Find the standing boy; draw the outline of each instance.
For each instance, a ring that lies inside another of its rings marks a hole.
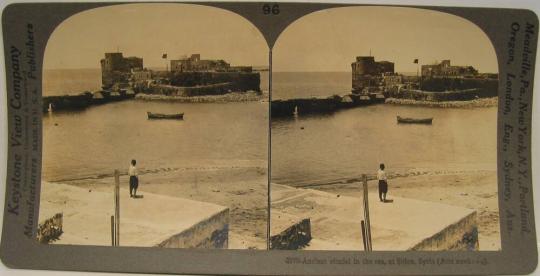
[[[129,177],[130,195],[132,198],[136,197],[136,193],[138,186],[138,171],[136,167],[136,160],[133,159],[129,168],[128,173]]]
[[[388,190],[387,177],[385,170],[384,172],[385,166],[383,163],[380,163],[380,168],[377,173],[378,185],[379,197],[381,202],[386,202],[386,195]]]

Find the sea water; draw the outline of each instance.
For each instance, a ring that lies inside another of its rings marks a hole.
[[[381,162],[385,164],[388,172],[406,173],[411,170],[435,171],[454,170],[496,170],[497,146],[496,138],[497,114],[497,107],[464,109],[452,108],[429,108],[425,107],[380,104],[370,106],[341,110],[331,114],[302,116],[276,119],[271,122],[272,176],[273,182],[298,186],[358,178],[363,174],[375,175]],[[304,98],[314,96],[323,97],[350,93],[351,77],[349,72],[335,73],[295,73],[273,73],[273,98]],[[397,124],[397,115],[404,117],[433,118],[433,125]]]
[[[216,103],[180,103],[153,101],[129,100],[90,107],[79,111],[43,113],[43,161],[42,172],[43,180],[52,181],[97,177],[112,174],[115,169],[126,171],[132,159],[136,159],[140,170],[149,170],[175,168],[195,168],[218,166],[222,167],[245,166],[266,166],[268,151],[268,102]],[[53,95],[76,94],[85,90],[99,89],[101,78],[99,69],[84,69],[80,70],[65,70],[44,73],[44,96]],[[161,113],[184,113],[184,120],[147,120],[147,111]],[[261,76],[261,88],[265,91],[267,83],[267,73],[263,72]]]
[[[268,102],[206,104],[188,103],[153,102],[131,100],[91,107],[81,111],[44,113],[43,122],[43,178],[49,181],[80,178],[111,174],[114,169],[127,169],[130,159],[137,159],[140,168],[151,169],[211,166],[247,166],[265,163],[268,157]],[[496,124],[497,108],[432,108],[380,104],[343,110],[330,114],[273,119],[271,125],[272,181],[292,185],[331,182],[337,180],[357,178],[362,174],[375,174],[380,163],[385,163],[389,172],[400,172],[417,169],[438,170],[496,170]],[[312,73],[292,72],[275,72],[273,76],[272,99],[320,97],[350,93],[351,75],[347,72]],[[99,89],[101,78],[99,68],[44,73],[44,95],[76,94],[82,91]],[[169,120],[157,121],[147,119],[146,111],[166,113],[185,112],[184,121]],[[397,125],[396,115],[404,117],[433,117],[433,125]],[[261,89],[267,88],[267,72],[261,72]]]

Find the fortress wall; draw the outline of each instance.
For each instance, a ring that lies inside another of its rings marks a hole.
[[[187,97],[192,96],[215,95],[222,95],[234,91],[234,85],[229,82],[224,83],[219,83],[215,84],[198,86],[190,87],[185,87],[166,85],[155,85],[150,88],[150,94],[157,94],[169,96],[178,96]]]
[[[157,245],[158,247],[171,248],[207,248],[228,249],[228,243],[229,215],[229,210],[228,208],[216,214],[215,214],[209,218],[204,220],[181,232],[163,241]]]
[[[474,88],[475,89],[470,89],[458,91],[436,92],[431,92],[427,91],[406,89],[395,90],[386,93],[388,97],[426,101],[460,101],[473,100],[480,97],[481,93],[480,89]]]
[[[170,75],[171,86],[188,87],[208,85],[224,83],[231,83],[231,89],[237,92],[252,91],[260,91],[260,74],[257,72],[175,72]]]
[[[439,92],[456,90],[479,89],[479,97],[493,97],[498,95],[498,79],[490,79],[468,78],[425,78],[420,83],[420,90],[435,92]]]
[[[222,95],[235,90],[235,87],[233,83],[229,82],[224,82],[226,83],[221,83],[202,86],[192,87],[185,87],[183,88],[183,92],[180,96],[191,96],[214,95]]]
[[[386,97],[426,101],[467,101],[482,98],[494,97],[498,96],[498,79],[471,79],[449,78],[432,78],[422,80],[420,84],[420,90],[397,88],[396,86],[388,88],[385,93]]]

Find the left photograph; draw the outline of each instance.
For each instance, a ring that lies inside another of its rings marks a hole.
[[[258,29],[240,15],[219,8],[187,4],[123,4],[92,9],[73,15],[60,24],[50,36],[44,55],[43,69],[42,172],[37,242],[44,244],[53,244],[185,248],[248,249],[267,249],[268,189],[268,46]]]

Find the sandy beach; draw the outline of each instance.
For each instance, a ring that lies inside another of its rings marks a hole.
[[[392,196],[396,196],[434,202],[438,202],[450,205],[469,208],[477,211],[478,217],[479,240],[480,250],[501,250],[498,204],[497,181],[496,171],[486,170],[475,170],[467,171],[457,170],[453,171],[435,170],[433,171],[415,171],[408,174],[388,179],[389,190],[387,199],[392,199]],[[311,188],[336,194],[357,197],[362,197],[361,185],[358,181],[353,183],[337,184],[318,186],[312,186]],[[377,180],[369,180],[368,184],[371,191],[377,191]],[[384,204],[394,204],[392,203],[380,203]],[[370,200],[379,200],[375,198]]]
[[[231,166],[207,166],[176,168],[164,168],[152,170],[146,170],[139,176],[140,182],[138,193],[144,195],[145,192],[161,195],[184,198],[193,200],[221,205],[229,208],[230,212],[229,239],[229,248],[240,249],[266,249],[267,191],[267,168],[262,164],[255,164],[251,166],[247,165]],[[84,188],[90,191],[108,192],[113,193],[114,178],[109,176],[101,177],[62,181],[57,184],[66,184]],[[128,178],[123,174],[120,178],[121,188],[128,190]],[[55,194],[40,200],[56,201]]]

